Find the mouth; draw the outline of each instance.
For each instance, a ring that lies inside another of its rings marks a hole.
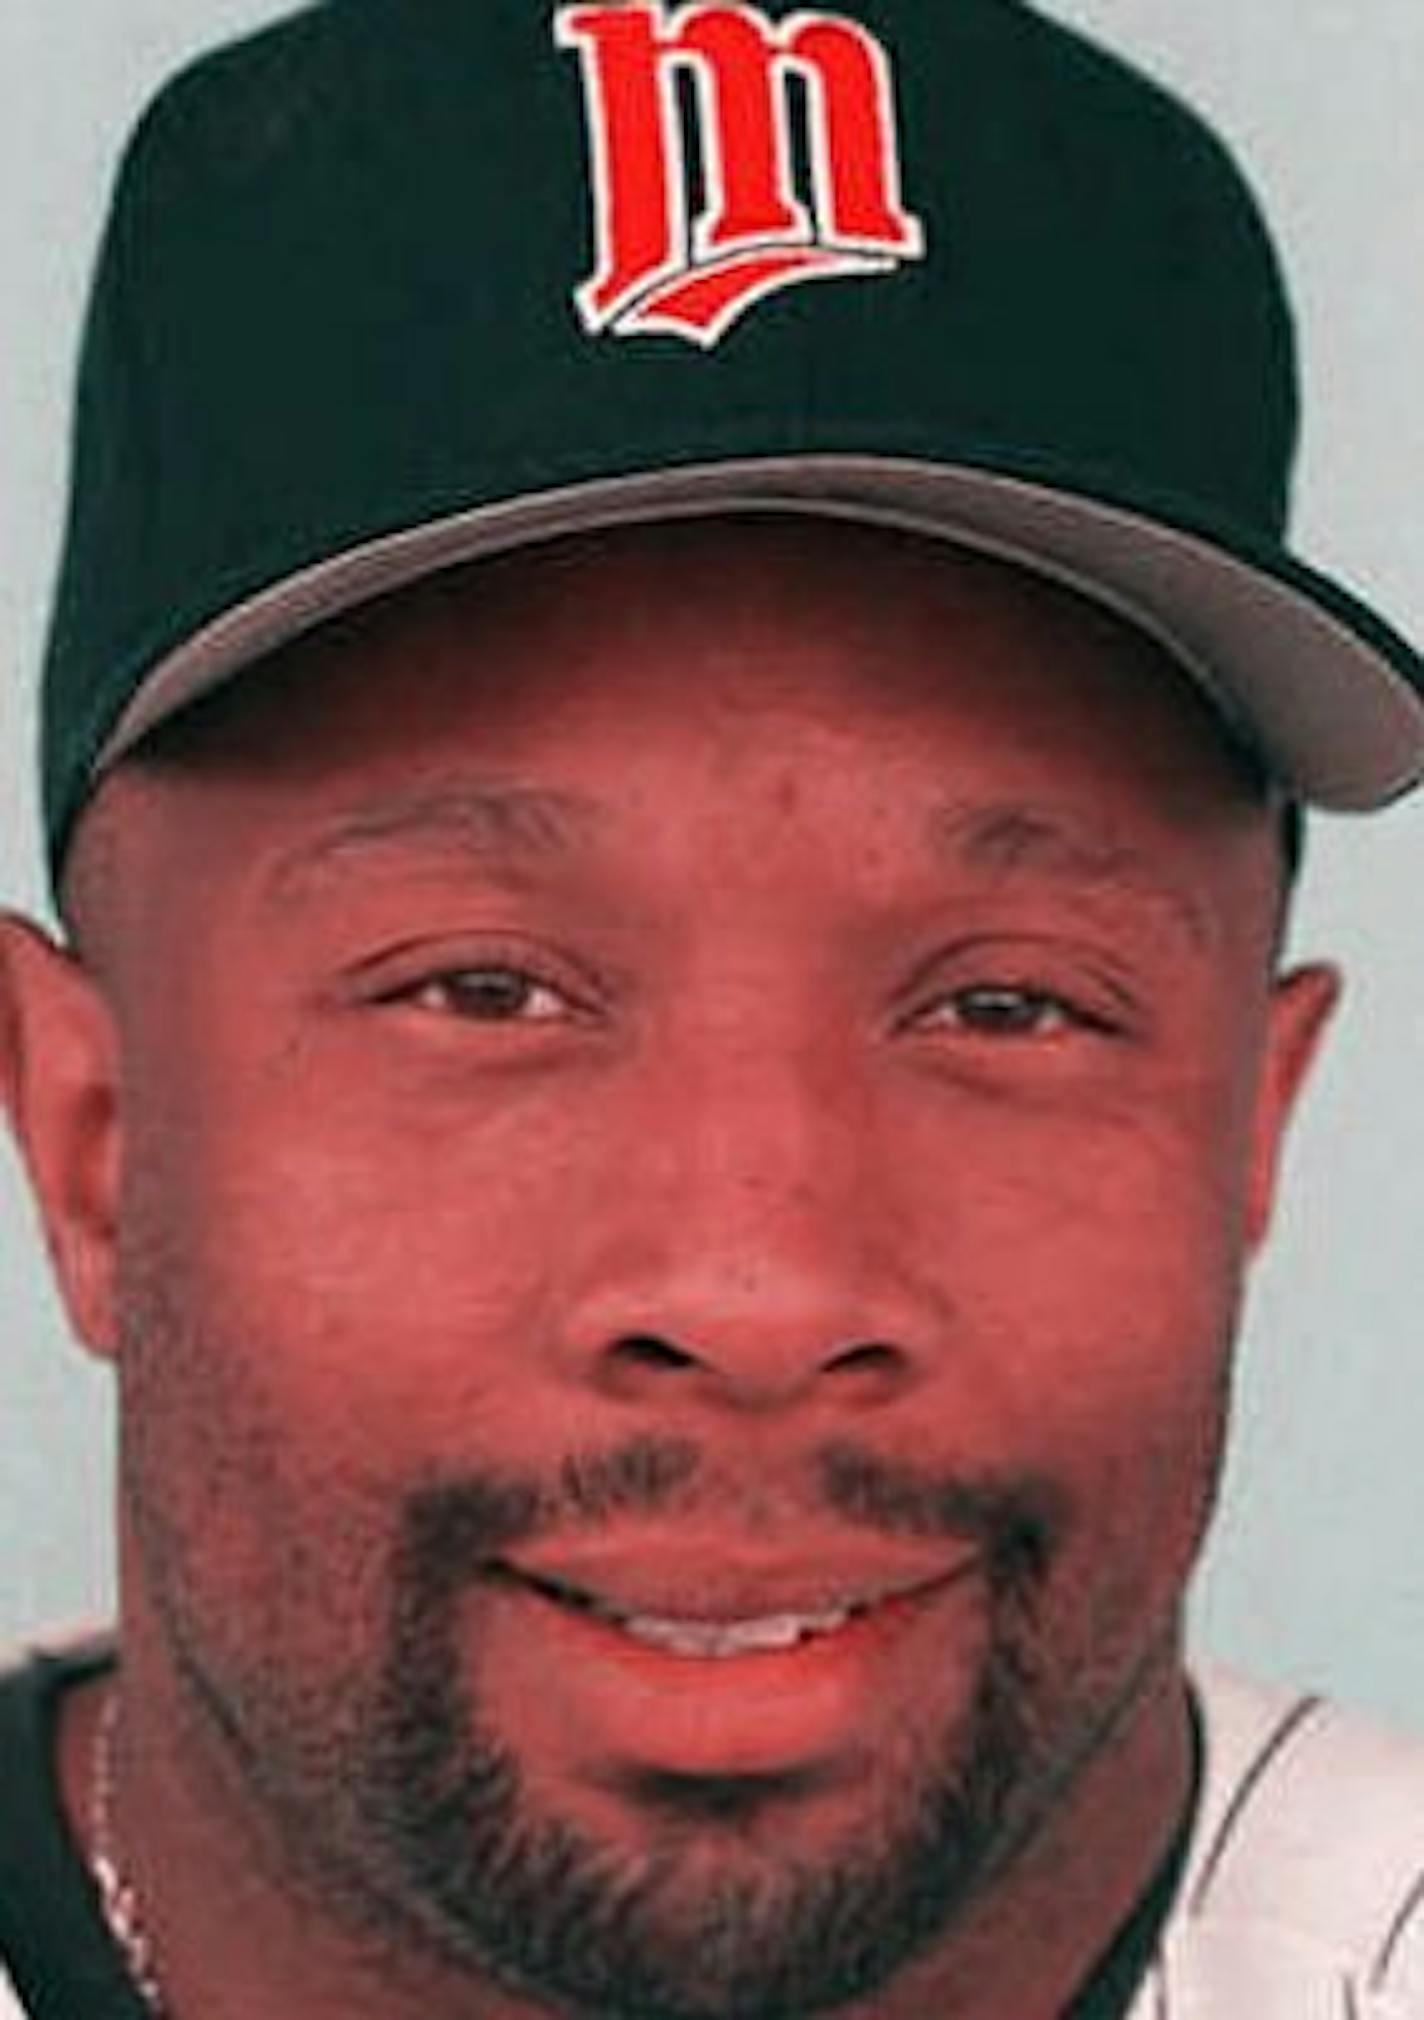
[[[558,1576],[502,1562],[491,1568],[494,1575],[534,1593],[560,1609],[599,1621],[632,1641],[667,1654],[708,1661],[784,1653],[807,1643],[835,1636],[853,1623],[903,1609],[965,1573],[963,1564],[926,1576],[884,1580],[828,1600],[819,1596],[799,1605],[756,1606],[754,1592],[740,1602],[711,1600],[712,1587],[690,1572],[683,1578],[686,1592],[699,1595],[695,1609],[673,1611],[618,1598]]]
[[[924,1702],[964,1694],[984,1635],[986,1605],[983,1551],[968,1541],[936,1553],[888,1552],[868,1539],[826,1535],[774,1556],[740,1538],[688,1532],[576,1540],[484,1566],[491,1601],[479,1641],[487,1687],[515,1730],[541,1736],[553,1759],[572,1761],[575,1777],[600,1785],[611,1764],[684,1776],[775,1775],[813,1770],[819,1787],[840,1786],[869,1771],[873,1733],[915,1720]]]

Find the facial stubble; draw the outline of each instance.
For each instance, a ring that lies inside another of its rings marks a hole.
[[[773,1827],[778,1805],[797,1800],[794,1776],[627,1776],[624,1790],[651,1827],[653,1850],[622,1850],[558,1816],[539,1813],[518,1757],[490,1727],[460,1641],[471,1582],[496,1545],[484,1521],[510,1494],[470,1478],[419,1493],[406,1505],[392,1583],[393,1601],[382,1680],[357,1772],[363,1836],[386,1873],[380,1895],[452,1963],[492,1977],[513,1992],[604,2020],[790,2020],[832,2010],[877,1990],[960,1916],[1032,1826],[1024,1793],[1036,1783],[1031,1656],[1035,1589],[1047,1571],[1053,1526],[1042,1494],[1030,1488],[950,1489],[959,1523],[972,1505],[993,1615],[990,1643],[967,1714],[957,1706],[945,1731],[886,1767],[874,1813],[813,1862],[789,1855]],[[874,1461],[841,1464],[842,1495],[863,1495]]]
[[[788,1853],[774,1807],[795,1797],[785,1777],[660,1777],[626,1785],[643,1810],[642,1851],[602,1839],[536,1802],[526,1767],[481,1703],[478,1635],[470,1635],[482,1575],[503,1550],[567,1521],[602,1527],[625,1513],[664,1513],[709,1490],[695,1450],[655,1439],[565,1461],[548,1483],[480,1470],[407,1489],[393,1524],[370,1503],[350,1533],[361,1541],[360,1583],[385,1612],[379,1657],[366,1674],[333,1674],[325,1696],[287,1674],[279,1645],[241,1651],[240,1678],[220,1674],[186,1563],[191,1542],[164,1512],[164,1450],[190,1412],[173,1395],[214,1363],[175,1314],[171,1273],[162,1298],[144,1297],[129,1336],[130,1424],[168,1419],[151,1452],[132,1436],[125,1485],[150,1593],[191,1696],[203,1703],[253,1793],[291,1846],[292,1876],[371,1957],[425,1959],[441,1972],[591,2020],[802,2020],[874,1994],[961,1919],[1035,1831],[1063,1779],[1062,1733],[1040,1729],[1051,1690],[1039,1673],[1041,1601],[1073,1523],[1060,1492],[1039,1478],[934,1479],[849,1446],[820,1453],[820,1507],[857,1528],[970,1542],[982,1571],[988,1619],[986,1648],[967,1707],[958,1700],[877,1769],[877,1788],[851,1829],[812,1859]],[[210,1494],[230,1472],[282,1475],[275,1428],[256,1411],[237,1434],[230,1394],[224,1452],[204,1474]],[[297,1553],[315,1566],[345,1494],[334,1490],[311,1510]],[[314,1582],[293,1563],[293,1584],[318,1604]],[[342,1604],[329,1579],[324,1603]]]

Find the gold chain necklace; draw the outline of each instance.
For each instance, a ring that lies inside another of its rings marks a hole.
[[[114,1813],[117,1745],[120,1699],[116,1688],[111,1687],[97,1720],[91,1754],[88,1818],[90,1846],[88,1865],[106,1928],[119,1954],[134,1991],[153,2020],[168,2020],[168,2010],[157,1971],[153,1941],[146,1927],[136,1886],[125,1873],[117,1843]]]

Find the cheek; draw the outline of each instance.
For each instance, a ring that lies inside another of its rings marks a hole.
[[[1096,1338],[1097,1350],[1082,1366],[1083,1378],[1140,1361],[1142,1378],[1171,1380],[1171,1358],[1150,1351],[1152,1344],[1214,1337],[1223,1299],[1234,1294],[1243,1260],[1246,1142],[1242,1105],[1229,1087],[1201,1080],[1164,1099],[1162,1092],[1050,1104],[962,1104],[955,1115],[919,1125],[916,1147],[922,1207],[929,1211],[919,1240],[940,1243],[952,1291],[982,1307],[982,1322],[1013,1326],[1019,1342],[1003,1341],[1010,1365],[1074,1329]]]
[[[140,1583],[210,1674],[257,1720],[281,1697],[280,1728],[302,1731],[321,1692],[356,1686],[388,1632],[398,1510],[421,1480],[538,1457],[515,1405],[528,1380],[510,1380],[547,1325],[551,1173],[535,1179],[492,1144],[489,1162],[475,1157],[468,1131],[444,1143],[430,1132],[375,1124],[368,1109],[268,1085],[262,1101],[230,1079],[225,1097],[193,1103],[180,1126],[153,1127],[134,1143],[121,1221],[123,1496]]]
[[[1061,1482],[1078,1513],[1077,1531],[1098,1565],[1076,1567],[1086,1579],[1105,1578],[1113,1563],[1146,1577],[1153,1562],[1181,1570],[1200,1540],[1216,1477],[1243,1269],[1244,1136],[1237,1103],[1227,1087],[1199,1084],[1180,1100],[1099,1106],[1094,1113],[960,1115],[952,1184],[921,1189],[919,1248],[935,1247],[952,1324],[948,1354],[957,1361],[951,1394],[962,1402],[973,1444],[1001,1462],[1029,1466]],[[927,1172],[934,1150],[925,1140],[919,1160]]]
[[[357,1459],[377,1471],[418,1452],[428,1464],[464,1450],[518,1364],[535,1354],[552,1321],[562,1226],[583,1165],[575,1142],[543,1108],[508,1102],[482,1115],[472,1101],[410,1104],[335,1074],[310,1072],[296,1056],[275,1071],[206,1077],[183,1108],[181,1122],[139,1145],[148,1220],[161,1222],[202,1325],[222,1335],[253,1395],[292,1424],[324,1428],[328,1466]]]

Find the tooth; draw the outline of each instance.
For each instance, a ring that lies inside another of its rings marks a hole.
[[[779,1650],[792,1647],[806,1635],[832,1631],[845,1623],[852,1609],[846,1608],[805,1615],[788,1614],[726,1624],[679,1620],[650,1616],[619,1616],[616,1623],[634,1638],[675,1653],[708,1657],[727,1656],[745,1652]]]

